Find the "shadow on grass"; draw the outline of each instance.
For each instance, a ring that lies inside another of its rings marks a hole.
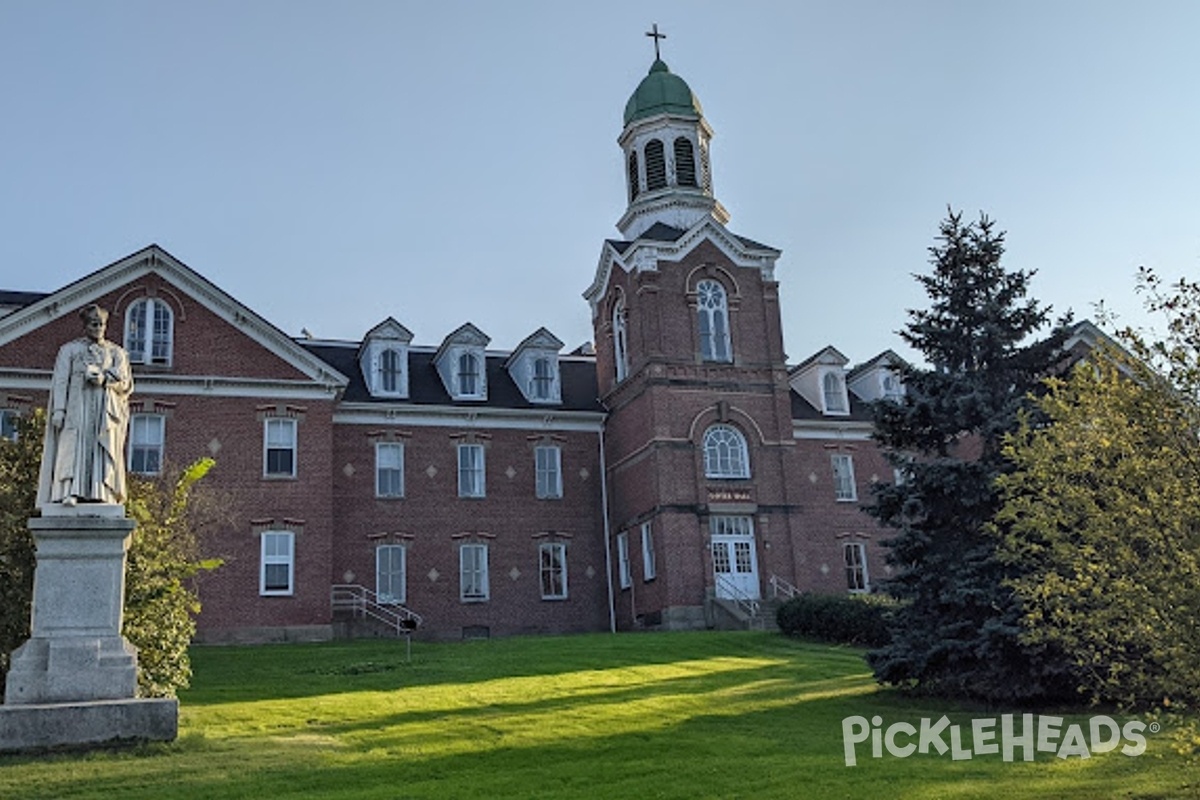
[[[310,644],[245,647],[195,647],[191,652],[194,675],[191,688],[180,693],[181,705],[200,706],[237,701],[286,699],[362,691],[385,691],[422,686],[469,683],[506,678],[545,676],[585,670],[603,670],[663,664],[703,658],[747,656],[791,660],[804,653],[806,661],[798,667],[820,675],[867,670],[859,650],[801,642],[771,633],[705,633],[700,636],[689,633],[629,634],[591,634],[557,637],[518,637],[485,641],[413,644],[411,662],[406,661],[404,642],[391,640],[345,641]]]

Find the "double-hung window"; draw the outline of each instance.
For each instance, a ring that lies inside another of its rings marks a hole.
[[[479,543],[471,543],[460,545],[460,599],[465,602],[475,602],[486,601],[489,597],[488,564],[488,545]]]
[[[460,444],[457,449],[458,465],[458,493],[460,497],[482,498],[486,496],[484,447],[480,444]]]
[[[656,556],[654,546],[652,526],[652,522],[644,522],[641,526],[641,540],[643,560],[643,577],[644,581],[650,581],[656,577]]]
[[[261,534],[261,552],[260,595],[294,595],[294,533],[287,531],[267,531]]]
[[[173,333],[172,313],[168,305],[160,299],[145,298],[136,301],[130,305],[126,315],[126,324],[125,347],[131,363],[170,366],[172,357]]]
[[[129,455],[128,464],[130,472],[146,475],[156,475],[162,472],[165,420],[161,414],[135,414],[130,417],[129,434]]]
[[[530,383],[531,390],[530,397],[537,400],[553,400],[554,376],[554,369],[550,358],[544,357],[538,357],[533,362],[533,373]]]
[[[539,551],[541,592],[542,599],[567,599],[567,577],[566,544],[559,542],[548,542],[540,544]]]
[[[857,501],[857,495],[852,456],[848,454],[833,454],[831,458],[835,497],[839,501]]]
[[[852,593],[864,593],[869,591],[865,545],[860,542],[844,543],[844,558],[847,583],[848,590]]]
[[[403,443],[379,442],[376,446],[376,496],[383,498],[393,498],[404,497],[404,482],[403,478],[404,460]]]
[[[403,604],[406,600],[406,548],[402,545],[389,544],[376,547],[376,591],[380,604]]]
[[[535,448],[536,496],[540,499],[556,499],[562,497],[561,459],[561,450],[558,446],[550,445],[543,445]]]
[[[18,413],[12,409],[0,409],[0,440],[17,441],[18,437]]]
[[[629,552],[628,533],[623,532],[618,534],[616,539],[617,543],[618,569],[619,585],[621,589],[629,588],[632,584],[632,577]]]
[[[296,477],[297,426],[296,420],[291,418],[267,418],[264,424],[264,475],[270,477]]]

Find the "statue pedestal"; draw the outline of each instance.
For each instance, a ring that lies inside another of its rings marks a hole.
[[[15,750],[96,743],[117,739],[173,739],[177,728],[177,702],[173,700],[136,700],[136,650],[121,634],[124,593],[125,556],[135,523],[125,517],[120,505],[87,504],[73,507],[46,506],[43,517],[28,520],[37,553],[30,639],[14,652],[6,679],[4,706],[0,706],[0,729],[23,732],[15,742],[0,734],[0,749]]]

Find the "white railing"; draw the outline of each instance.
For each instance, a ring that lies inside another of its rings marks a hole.
[[[801,592],[796,587],[785,580],[772,574],[769,581],[772,599],[776,599],[783,597],[787,599],[791,599],[797,596]]]
[[[760,605],[759,599],[752,597],[739,586],[726,576],[719,574],[715,574],[716,598],[731,601],[751,619],[758,618]]]
[[[331,603],[334,611],[342,610],[351,612],[357,617],[370,617],[394,629],[398,635],[408,636],[423,623],[421,616],[402,605],[385,601],[381,602],[377,594],[363,586],[354,584],[338,584],[331,587]]]

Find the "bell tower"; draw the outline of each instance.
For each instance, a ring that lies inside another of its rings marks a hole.
[[[592,308],[599,392],[607,410],[605,454],[616,614],[620,627],[694,628],[711,625],[722,601],[760,597],[777,559],[789,559],[791,492],[783,469],[793,448],[790,399],[774,270],[781,251],[728,230],[729,214],[714,196],[709,146],[713,133],[690,86],[658,56],[656,28],[656,58],[626,103],[619,143],[627,185],[627,207],[616,225],[622,237],[605,241],[594,279],[585,294]]]

